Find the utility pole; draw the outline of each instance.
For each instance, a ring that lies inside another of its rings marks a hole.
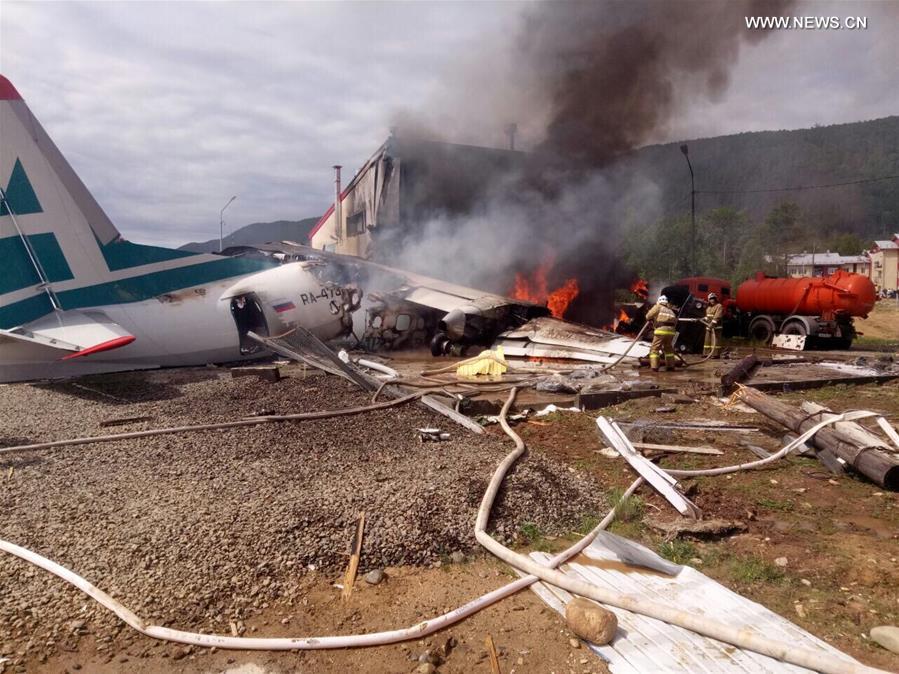
[[[697,271],[696,266],[696,230],[695,207],[695,188],[694,173],[688,153],[688,148],[687,144],[683,144],[679,147],[687,162],[691,178],[691,230],[690,259],[691,275],[696,275]]]
[[[220,241],[219,252],[222,252],[223,248],[223,216],[224,212],[228,207],[238,196],[235,195],[227,202],[221,210],[220,215]]]

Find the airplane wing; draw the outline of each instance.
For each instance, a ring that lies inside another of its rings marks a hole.
[[[62,352],[61,359],[68,360],[123,347],[134,341],[135,337],[100,311],[88,311],[70,310],[55,312],[25,325],[6,330],[0,328],[0,344],[4,341],[30,345],[36,348],[45,347]]]

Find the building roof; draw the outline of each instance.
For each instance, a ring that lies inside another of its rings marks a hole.
[[[890,240],[878,240],[874,242],[876,248],[882,250],[899,249],[899,245],[896,241]],[[898,234],[896,238],[899,238]]]
[[[863,255],[856,255],[846,256],[828,251],[821,253],[804,253],[792,255],[788,258],[788,265],[795,265],[836,266],[846,264],[863,264],[869,261],[867,257]]]

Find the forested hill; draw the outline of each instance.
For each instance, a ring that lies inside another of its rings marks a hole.
[[[629,211],[622,247],[629,263],[640,273],[656,279],[675,278],[694,272],[725,276],[739,280],[764,267],[766,258],[807,251],[828,249],[847,254],[857,254],[873,240],[890,238],[899,228],[899,154],[899,115],[877,120],[790,131],[756,132],[687,141],[696,181],[696,264],[691,263],[690,174],[679,143],[643,147],[609,169],[609,175],[621,189]],[[658,188],[653,216],[647,216],[639,201],[642,192],[628,187],[646,185],[647,179]],[[853,184],[825,187],[839,182]],[[774,267],[765,271],[783,273]],[[786,189],[802,186],[810,189]]]
[[[805,219],[825,231],[836,230],[854,233],[865,239],[885,238],[899,227],[899,179],[797,191],[707,194],[702,191],[732,191],[763,190],[837,183],[899,175],[899,115],[877,120],[796,130],[756,132],[687,141],[690,159],[694,167],[697,195],[697,212],[724,206],[747,212],[751,221],[761,221],[778,204],[788,200],[798,204]],[[690,180],[688,167],[677,143],[645,147],[623,162],[620,171],[639,171],[662,188],[665,213],[672,216],[689,209]]]
[[[257,244],[275,241],[287,240],[296,242],[304,245],[308,244],[308,234],[319,218],[315,217],[296,221],[279,220],[274,222],[258,223],[249,224],[238,229],[224,238],[224,247],[247,244]],[[191,242],[180,247],[181,249],[196,252],[213,252],[219,250],[219,240],[215,238],[205,242]]]

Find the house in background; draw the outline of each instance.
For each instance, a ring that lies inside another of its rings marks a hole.
[[[447,143],[409,138],[393,134],[363,165],[345,187],[341,187],[338,168],[335,201],[314,226],[309,235],[310,245],[315,248],[377,260],[389,260],[391,253],[401,247],[402,240],[416,235],[426,223],[436,218],[471,213],[509,172],[522,164],[524,152]]]
[[[787,275],[793,277],[827,276],[841,269],[847,271],[869,276],[870,260],[866,255],[857,255],[847,256],[827,251],[822,253],[802,253],[788,256],[786,264]]]
[[[899,233],[895,233],[891,240],[874,241],[874,247],[866,253],[871,261],[870,272],[870,277],[878,291],[896,291],[899,287]]]

